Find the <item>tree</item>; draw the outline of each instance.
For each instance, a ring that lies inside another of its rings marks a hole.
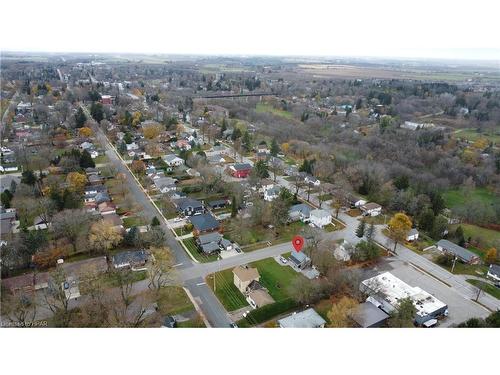
[[[27,170],[22,172],[21,181],[21,183],[28,184],[26,185],[34,186],[37,181],[37,177],[36,176],[32,170]]]
[[[90,137],[93,133],[91,128],[86,126],[84,127],[79,128],[78,132],[81,137]]]
[[[160,223],[159,219],[155,216],[154,216],[151,222],[151,226],[153,227],[155,226],[159,226],[160,224]]]
[[[13,197],[13,195],[8,188],[5,191],[0,194],[0,199],[1,203],[4,208],[10,208],[11,206],[11,201]]]
[[[153,226],[143,237],[143,241],[151,246],[156,247],[160,247],[164,245],[165,243],[166,235],[164,231],[161,227],[162,226]]]
[[[242,139],[242,146],[248,153],[252,148],[252,140],[249,132],[247,131],[244,132]]]
[[[104,116],[103,107],[101,103],[92,103],[90,111],[91,115],[94,119],[96,121],[99,123],[103,120]]]
[[[375,242],[371,241],[365,241],[363,240],[358,243],[355,248],[353,255],[353,259],[357,261],[362,261],[360,262],[376,260],[380,257],[380,248]]]
[[[271,224],[274,225],[275,233],[279,230],[287,223],[288,219],[288,214],[289,206],[286,201],[278,198],[271,202],[270,212],[270,216]]]
[[[338,328],[348,328],[353,326],[353,321],[350,316],[354,308],[360,304],[354,299],[346,296],[343,296],[338,302],[333,305],[331,309],[328,313],[328,318],[331,322],[329,327]]]
[[[94,250],[99,253],[103,253],[107,254],[112,248],[119,244],[122,239],[121,233],[111,223],[101,220],[96,222],[91,226],[88,239],[89,241],[90,248]]]
[[[335,218],[338,218],[339,213],[342,206],[341,200],[339,198],[335,197],[333,197],[332,201],[331,206],[335,211]]]
[[[77,128],[82,128],[87,120],[87,118],[82,108],[80,107],[79,107],[76,114],[75,115],[75,123]]]
[[[493,247],[492,247],[488,249],[486,253],[485,258],[486,263],[490,264],[494,264],[497,260],[497,249]]]
[[[266,163],[262,160],[260,160],[256,162],[253,169],[256,175],[260,178],[268,178],[269,176],[268,168]]]
[[[401,328],[406,328],[413,327],[413,323],[416,312],[416,309],[410,297],[408,297],[400,300],[397,309],[391,314],[391,318],[389,321],[390,327]]]
[[[366,234],[366,238],[368,242],[371,242],[373,239],[374,234],[375,236],[375,226],[373,222],[372,221],[368,227],[365,234]]]
[[[430,233],[432,238],[437,239],[441,239],[445,234],[447,230],[448,226],[448,219],[442,215],[439,215],[435,218],[433,227],[431,233]]]
[[[165,286],[172,281],[173,259],[169,249],[164,247],[160,248],[154,247],[150,249],[153,258],[147,265],[148,270],[149,282],[148,287],[158,292],[161,288]]]
[[[78,240],[87,234],[89,226],[93,219],[90,213],[83,209],[69,209],[57,213],[53,218],[52,223],[52,227],[57,238],[67,238],[72,245],[75,252],[77,251],[77,244]]]
[[[238,208],[237,204],[236,197],[235,195],[232,196],[231,209],[231,217],[234,218],[235,218],[238,212]]]
[[[393,252],[396,253],[397,244],[405,241],[408,233],[412,227],[412,223],[409,217],[403,213],[396,213],[389,222],[388,226],[389,236],[394,242],[394,247]]]
[[[131,164],[131,170],[136,174],[140,175],[144,174],[146,170],[146,166],[144,162],[141,160],[133,160]]]
[[[365,233],[366,223],[364,219],[362,219],[359,223],[357,228],[356,231],[356,236],[360,238],[362,238],[363,237]]]
[[[69,186],[70,191],[79,193],[83,192],[83,190],[87,182],[87,178],[85,174],[76,172],[70,172],[67,176],[66,180]]]
[[[456,228],[455,233],[455,237],[457,241],[458,245],[463,247],[465,244],[465,240],[464,233],[463,229],[461,225],[460,225]]]
[[[428,208],[424,210],[423,210],[419,216],[418,219],[418,224],[420,228],[421,229],[427,232],[431,232],[434,226],[435,217],[434,212],[432,209]]]
[[[90,154],[87,150],[83,150],[82,154],[81,155],[79,163],[81,168],[93,168],[95,167],[95,163]]]
[[[163,129],[163,127],[159,124],[152,124],[145,127],[143,127],[143,133],[145,138],[151,140],[157,138]]]
[[[71,289],[65,289],[64,285],[67,281],[67,276],[62,268],[58,267],[54,272],[50,273],[50,277],[48,283],[48,287],[43,290],[43,302],[46,308],[52,312],[53,316],[52,320],[56,327],[67,327],[75,310],[69,308],[69,303],[71,299]]]
[[[273,138],[271,144],[270,150],[270,154],[275,157],[276,157],[280,150],[278,143],[277,143],[275,138]]]

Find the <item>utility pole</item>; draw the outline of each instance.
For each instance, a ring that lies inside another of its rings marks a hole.
[[[457,256],[455,256],[453,262],[451,270],[451,273],[453,273],[457,259]]]

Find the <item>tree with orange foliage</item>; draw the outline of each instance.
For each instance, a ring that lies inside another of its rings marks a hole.
[[[145,163],[141,160],[134,160],[131,164],[131,169],[134,173],[138,174],[142,174],[145,172],[146,168],[146,167]]]
[[[497,249],[493,247],[492,247],[486,251],[485,259],[486,263],[491,264],[496,262],[497,260]]]
[[[90,137],[93,133],[92,129],[86,126],[81,128],[78,131],[80,136],[85,137]]]
[[[154,123],[156,124],[151,124],[144,127],[143,129],[143,133],[144,137],[151,140],[157,138],[163,129],[163,128],[160,124]]]
[[[69,185],[69,189],[74,192],[83,192],[83,190],[87,182],[87,178],[86,175],[78,172],[70,172],[67,176],[66,180]]]
[[[67,255],[65,249],[57,247],[54,247],[41,252],[36,253],[33,257],[33,262],[37,267],[39,269],[46,269],[54,266],[57,264],[57,260]]]

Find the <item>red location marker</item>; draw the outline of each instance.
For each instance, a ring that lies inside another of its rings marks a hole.
[[[304,243],[304,238],[298,235],[297,235],[293,237],[292,241],[293,247],[294,247],[296,252],[300,252],[302,250]]]

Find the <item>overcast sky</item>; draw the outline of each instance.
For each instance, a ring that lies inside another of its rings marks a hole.
[[[2,19],[0,23],[0,49],[22,51],[115,52],[199,54],[349,56],[404,57],[474,59],[500,59],[500,10],[496,0],[453,1],[435,0],[325,0],[285,1],[265,0],[177,0],[173,1],[157,0],[114,1],[106,0],[24,0],[2,2]]]

